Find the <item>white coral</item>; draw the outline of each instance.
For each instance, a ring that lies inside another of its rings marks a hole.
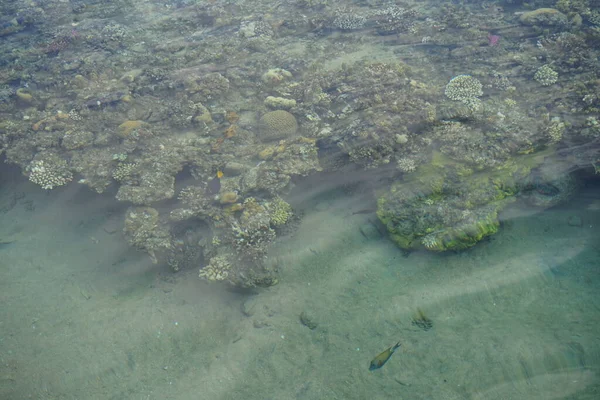
[[[209,264],[200,270],[199,277],[205,279],[209,281],[223,281],[228,278],[231,265],[227,258],[223,256],[216,256],[211,259]]]
[[[49,164],[42,160],[33,160],[28,167],[30,181],[37,184],[43,188],[48,190],[58,186],[64,185],[71,181],[73,177],[71,172],[68,169],[67,163],[64,160],[60,159],[53,164]]]
[[[416,165],[415,161],[409,158],[402,158],[397,161],[397,166],[400,171],[407,173],[412,172],[416,170]]]
[[[421,243],[428,249],[434,249],[439,246],[439,242],[436,236],[432,234],[430,234],[425,236],[421,239]]]
[[[479,97],[483,95],[482,86],[481,82],[476,78],[469,75],[458,75],[450,80],[445,89],[445,95],[452,100],[459,101],[466,105],[473,110],[478,110],[480,103]]]

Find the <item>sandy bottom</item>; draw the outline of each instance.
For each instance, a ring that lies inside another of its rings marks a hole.
[[[45,193],[21,178],[5,178],[0,187],[0,399],[278,399],[600,399],[600,190],[587,189],[569,205],[541,212],[515,208],[507,213],[502,232],[468,252],[444,255],[415,253],[406,256],[372,227],[373,215],[351,213],[361,208],[337,191],[310,196],[300,202],[305,214],[298,232],[275,245],[271,255],[283,266],[280,284],[256,294],[240,293],[199,280],[196,269],[173,274],[166,267],[153,265],[148,257],[127,247],[121,234],[124,206],[114,202],[111,195],[99,196],[76,186]],[[403,345],[381,370],[368,371],[369,360],[399,340]],[[434,325],[426,331],[411,323],[419,307]],[[300,314],[317,325],[312,331],[300,322]]]

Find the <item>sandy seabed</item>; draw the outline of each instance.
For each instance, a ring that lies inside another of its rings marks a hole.
[[[586,188],[572,203],[542,212],[517,205],[504,213],[504,224],[498,235],[468,251],[452,254],[403,253],[373,228],[374,214],[354,214],[361,206],[337,189],[308,196],[295,202],[305,213],[298,230],[273,246],[270,257],[282,267],[279,285],[253,293],[241,293],[200,281],[196,269],[173,274],[166,266],[153,265],[147,255],[128,248],[121,233],[125,205],[116,203],[111,195],[96,195],[77,185],[45,192],[16,174],[5,173],[0,188],[0,399],[248,399],[600,399],[600,188]],[[403,345],[383,368],[372,372],[368,370],[370,359],[399,340]],[[411,323],[419,308],[434,324],[426,331]],[[301,323],[300,314],[318,326],[313,330]]]

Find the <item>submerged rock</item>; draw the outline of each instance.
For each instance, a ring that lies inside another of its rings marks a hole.
[[[530,179],[525,189],[521,195],[527,203],[536,207],[549,208],[566,202],[575,194],[580,186],[580,182],[571,174],[552,175],[545,171],[533,175]]]
[[[551,8],[540,8],[535,10],[523,13],[518,20],[525,25],[536,26],[550,26],[563,25],[567,24],[568,20],[566,15],[555,9]]]

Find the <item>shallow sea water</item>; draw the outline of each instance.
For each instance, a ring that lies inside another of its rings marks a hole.
[[[425,252],[404,253],[388,239],[373,212],[374,199],[339,183],[339,177],[323,175],[300,181],[287,199],[303,217],[296,231],[278,239],[269,252],[270,262],[281,266],[279,285],[254,291],[241,291],[200,280],[197,267],[173,273],[167,265],[153,264],[148,256],[129,247],[122,233],[127,204],[116,202],[114,191],[99,195],[76,183],[46,192],[27,180],[17,168],[1,164],[0,169],[0,400],[40,399],[223,400],[323,400],[404,399],[411,400],[600,399],[600,180],[590,180],[570,202],[542,211],[517,202],[503,211],[501,231],[469,250],[445,255]],[[354,48],[347,42],[348,51],[328,59],[323,68],[332,69],[361,60],[402,60],[424,67],[438,80],[457,71],[428,61],[426,50],[419,52],[409,43],[359,43]],[[398,341],[402,345],[381,370],[368,371],[372,358]],[[140,22],[154,19],[163,9],[162,2],[138,2]],[[429,330],[414,323],[420,312],[432,323]],[[305,38],[296,45],[301,56],[310,41]],[[415,48],[427,43],[426,36]]]
[[[403,253],[387,240],[368,228],[375,217],[367,214],[353,214],[358,204],[339,189],[305,194],[298,204],[306,213],[297,232],[279,241],[270,254],[283,266],[280,284],[257,294],[235,292],[199,281],[195,269],[173,275],[166,267],[154,266],[146,255],[130,250],[120,237],[122,209],[108,196],[98,196],[76,186],[44,193],[13,171],[13,178],[5,173],[1,191],[0,258],[0,398],[5,399],[400,399],[596,399],[600,391],[597,374],[600,361],[599,245],[600,191],[590,186],[569,204],[540,212],[517,204],[503,214],[503,228],[492,239],[464,252],[452,254]],[[398,341],[403,345],[383,368],[372,372],[367,369],[371,358]],[[426,331],[412,323],[419,309],[432,321],[432,328]],[[302,313],[318,326],[311,330],[299,321]],[[582,220],[582,226],[568,225],[573,215]]]

